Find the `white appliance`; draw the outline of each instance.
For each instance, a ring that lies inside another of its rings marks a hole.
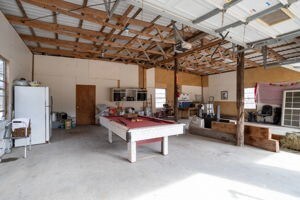
[[[32,144],[40,144],[44,143],[49,142],[52,134],[51,127],[51,109],[52,101],[50,96],[48,87],[38,87],[18,86],[14,86],[14,102],[15,118],[31,118],[31,139]],[[16,139],[15,142],[15,146],[24,146],[27,139]]]

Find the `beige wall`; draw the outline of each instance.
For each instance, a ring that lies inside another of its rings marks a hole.
[[[215,96],[215,105],[219,104],[221,107],[221,114],[228,115],[236,115],[237,110],[236,107],[236,72],[230,72],[221,74],[213,75],[208,76],[208,92],[206,96]],[[256,83],[261,82],[276,83],[283,82],[287,82],[300,81],[300,73],[296,71],[291,70],[281,67],[274,67],[269,69],[259,68],[254,68],[245,70],[245,87],[254,87]],[[220,99],[220,92],[223,90],[228,91],[229,99],[224,101]]]
[[[166,88],[167,90],[167,102],[171,105],[173,105],[174,101],[174,72],[170,70],[160,69],[162,68],[156,68],[155,71],[155,87],[158,88]],[[183,85],[187,86],[201,86],[201,76],[196,75],[182,72],[177,73],[177,82],[180,90]],[[201,88],[199,87],[199,94],[201,94]],[[196,90],[192,92],[196,93]]]
[[[209,96],[214,96],[214,100],[217,101],[224,101],[222,100],[221,99],[221,91],[228,91],[228,100],[225,101],[235,101],[236,99],[236,72],[228,72],[230,73],[226,73],[214,75],[209,76],[209,86],[208,90]]]
[[[9,23],[3,14],[0,11],[0,56],[7,60],[8,82],[8,91],[9,89],[8,96],[8,103],[9,111],[8,116],[10,116],[12,101],[12,84],[13,80],[22,77],[31,80],[32,60],[32,54],[30,51],[18,35],[14,29]]]
[[[75,92],[76,84],[96,85],[96,104],[106,104],[112,106],[116,106],[116,103],[110,101],[110,88],[118,86],[118,82],[120,82],[120,87],[139,87],[139,69],[137,65],[124,64],[112,62],[108,62],[93,60],[49,56],[35,55],[35,79],[50,87],[54,102],[54,111],[66,112],[72,116],[76,116],[75,106],[76,102],[76,94]],[[142,106],[142,103],[131,102],[121,103],[121,106],[132,106],[139,110]]]
[[[145,76],[144,79],[146,87],[148,91],[148,99],[150,102],[150,94],[152,94],[152,109],[154,113],[156,111],[155,106],[155,88],[165,88],[167,92],[167,101],[169,105],[173,105],[174,93],[174,72],[170,70],[167,70],[159,68],[151,68],[144,71]],[[201,94],[201,76],[199,76],[187,73],[179,72],[177,76],[178,77],[178,81],[179,89],[186,93],[191,93],[191,95],[200,94]],[[192,96],[192,99],[194,99],[194,96]],[[140,69],[140,74],[142,73]]]

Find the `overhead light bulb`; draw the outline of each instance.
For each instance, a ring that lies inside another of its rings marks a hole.
[[[127,26],[124,28],[124,30],[127,36],[129,34],[129,30]]]

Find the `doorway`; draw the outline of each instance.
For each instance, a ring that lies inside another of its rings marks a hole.
[[[76,124],[79,125],[91,125],[95,124],[95,104],[96,90],[96,86],[94,85],[76,85]]]

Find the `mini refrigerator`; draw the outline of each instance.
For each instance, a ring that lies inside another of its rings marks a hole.
[[[31,144],[40,144],[44,143],[49,142],[52,134],[51,127],[51,112],[52,100],[50,96],[48,87],[38,87],[18,86],[14,86],[14,104],[15,118],[30,118],[31,122]],[[15,146],[24,146],[27,139],[16,139],[15,142]]]

